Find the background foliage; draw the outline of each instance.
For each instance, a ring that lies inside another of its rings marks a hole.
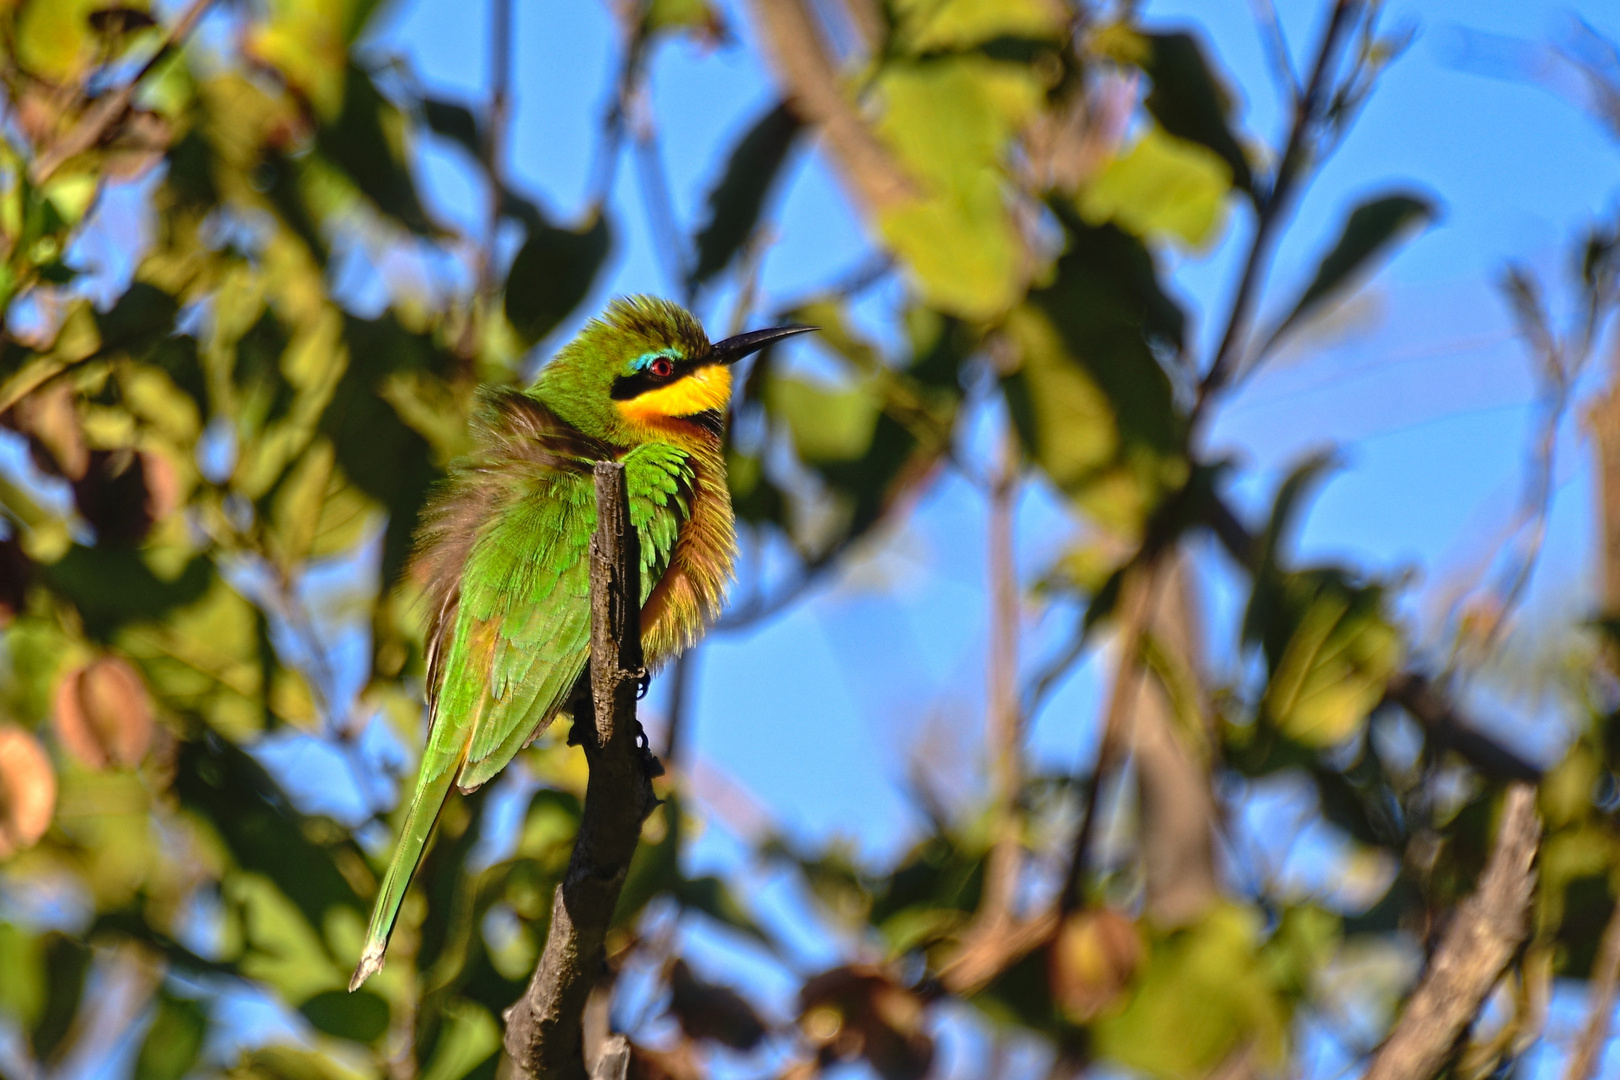
[[[1612,655],[1614,571],[1566,670],[1568,749],[1546,769],[1435,704],[1491,663],[1535,558],[1534,542],[1510,551],[1503,578],[1458,613],[1443,648],[1421,648],[1393,605],[1402,583],[1293,558],[1290,530],[1331,461],[1309,460],[1276,491],[1268,519],[1244,523],[1225,500],[1242,470],[1208,456],[1203,437],[1225,391],[1343,299],[1382,256],[1436,216],[1435,198],[1395,184],[1350,207],[1305,283],[1266,284],[1269,254],[1293,204],[1405,43],[1360,2],[1325,5],[1315,52],[1285,74],[1293,124],[1275,149],[1236,125],[1229,79],[1196,30],[1143,23],[1133,5],[960,0],[825,3],[853,43],[836,54],[801,0],[754,0],[747,9],[786,92],[714,165],[711,197],[689,235],[668,215],[667,258],[713,329],[786,318],[818,324],[819,374],[767,354],[747,372],[732,421],[731,482],[745,540],[745,570],[723,628],[758,625],[889,531],[948,473],[970,478],[990,505],[992,616],[985,784],[946,805],[918,793],[932,828],[889,865],[771,833],[755,855],[802,882],[843,962],[802,971],[732,883],[684,869],[693,822],[673,706],[667,783],[626,888],[595,1024],[629,1032],[640,1076],[810,1076],[848,1062],[890,1080],[935,1073],[941,1024],[974,1031],[995,1048],[985,1075],[1119,1073],[1167,1078],[1309,1074],[1309,1032],[1331,1031],[1353,1063],[1375,1046],[1483,862],[1504,781],[1538,779],[1546,829],[1532,937],[1451,1066],[1458,1077],[1503,1074],[1537,1042],[1552,980],[1615,982],[1600,947],[1620,894]],[[161,9],[93,0],[17,0],[0,6],[5,115],[0,151],[0,421],[5,424],[0,582],[6,660],[0,705],[0,1074],[458,1079],[495,1074],[500,1014],[529,976],[581,809],[583,764],[556,732],[521,759],[539,785],[514,828],[482,791],[449,807],[381,977],[351,996],[344,987],[422,733],[419,583],[401,574],[423,496],[458,451],[475,386],[522,381],[594,292],[616,232],[604,195],[621,156],[657,163],[646,77],[666,39],[724,43],[731,14],[697,0],[625,5],[621,71],[606,100],[592,205],[565,221],[508,184],[500,167],[509,89],[500,65],[488,104],[441,100],[363,43],[376,6],[363,0],[273,0]],[[816,294],[753,311],[775,188],[814,140],[886,256]],[[1599,221],[1572,245],[1574,317],[1556,318],[1528,270],[1503,278],[1556,429],[1617,305],[1615,226]],[[1230,838],[1252,780],[1285,775],[1308,786],[1347,881],[1368,866],[1375,884],[1302,893],[1256,871]],[[1101,751],[1079,776],[1037,775],[1021,760],[1024,732],[1056,683],[1113,637],[1114,699],[1096,718]],[[1257,223],[1219,345],[1201,353],[1172,280],[1173,253],[1207,248],[1237,217]],[[314,812],[260,760],[265,740],[290,727],[344,754],[368,817],[344,822]],[[484,236],[462,235],[423,208],[412,158],[427,137],[457,144],[495,192]],[[1191,547],[1215,538],[1247,582],[1237,671],[1209,668]],[[1075,540],[1035,581],[1012,570],[1012,504],[1024,484],[1049,488],[1072,515]],[[1019,611],[1032,604],[1073,606],[1073,643],[1050,667],[1020,678]],[[735,970],[678,956],[681,919],[724,926],[754,957]],[[355,253],[411,266],[376,304],[356,304],[342,272]],[[863,290],[898,276],[906,301],[881,339],[850,311]],[[801,986],[796,1015],[772,1015],[739,993],[762,965]],[[290,1034],[255,1040],[218,1003],[247,991]],[[95,236],[136,252],[133,278],[111,281],[82,255]],[[1547,512],[1531,491],[1525,529]],[[1586,73],[1618,95],[1612,68]]]

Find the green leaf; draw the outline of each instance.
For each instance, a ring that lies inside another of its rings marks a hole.
[[[896,37],[902,48],[913,53],[968,49],[999,38],[1048,39],[1058,34],[1062,26],[1061,8],[1039,0],[898,0],[891,6],[896,23]]]
[[[1225,199],[1232,185],[1231,168],[1220,158],[1199,144],[1176,138],[1154,125],[1126,152],[1110,161],[1105,170],[1082,189],[1078,205],[1083,220],[1094,226],[1110,220],[1143,239],[1167,236],[1178,239],[1189,249],[1205,248],[1218,234],[1224,218]]]
[[[421,102],[423,118],[432,131],[459,144],[476,159],[482,152],[482,138],[478,121],[473,112],[463,105],[435,98],[424,98]]]
[[[846,462],[861,459],[870,447],[879,411],[879,403],[869,388],[857,386],[839,386],[772,371],[768,377],[764,397],[768,411],[787,425],[799,458],[808,463]]]
[[[354,841],[344,838],[319,843],[311,837],[319,823],[298,813],[264,768],[240,748],[217,737],[207,736],[181,745],[173,785],[182,805],[213,825],[239,867],[273,883],[318,934],[323,930],[333,912],[360,910],[362,902],[336,862],[341,858],[357,870],[365,864]]]
[[[926,302],[944,312],[970,319],[987,319],[1006,311],[1019,297],[1025,256],[1021,237],[1009,207],[1003,178],[1005,157],[1012,135],[1040,109],[1043,89],[1027,66],[993,61],[978,55],[960,55],[919,63],[886,63],[877,83],[885,108],[877,131],[894,148],[901,167],[922,187],[919,196],[882,211],[878,224],[886,243],[902,258],[916,279]]]
[[[1432,201],[1419,195],[1396,194],[1384,196],[1361,203],[1352,211],[1332,249],[1323,257],[1312,280],[1295,303],[1290,313],[1271,334],[1259,353],[1268,352],[1283,335],[1345,288],[1371,262],[1404,234],[1433,220],[1437,211]]]
[[[75,81],[92,57],[94,39],[87,16],[97,0],[29,0],[18,15],[15,33],[16,60],[28,71],[60,85]]]
[[[54,930],[43,937],[42,968],[45,979],[43,1004],[29,1033],[34,1056],[43,1062],[50,1062],[64,1047],[63,1041],[69,1032],[78,1013],[91,961],[90,950],[85,944]]]
[[[708,196],[708,219],[696,239],[696,261],[688,281],[689,288],[697,288],[725,269],[751,236],[769,193],[804,124],[785,101],[776,105],[753,125],[732,150],[723,175]]]
[[[1206,1075],[1231,1052],[1248,1041],[1263,1068],[1279,1061],[1287,1042],[1288,1016],[1260,956],[1261,939],[1259,915],[1251,908],[1227,902],[1212,908],[1199,923],[1155,941],[1138,987],[1123,1013],[1102,1019],[1092,1027],[1098,1053],[1131,1068],[1167,1080]]]
[[[1253,179],[1248,160],[1229,125],[1231,98],[1215,75],[1199,42],[1188,32],[1145,35],[1151,46],[1143,66],[1154,84],[1144,103],[1162,128],[1173,135],[1208,147],[1229,165],[1235,187],[1252,191]]]
[[[505,285],[504,308],[507,319],[524,345],[533,345],[547,336],[585,299],[604,264],[610,248],[611,232],[605,215],[599,213],[583,231],[575,231],[548,224],[533,229],[511,264]]]
[[[1383,696],[1387,682],[1402,660],[1401,635],[1384,615],[1382,589],[1349,586],[1333,571],[1294,575],[1286,584],[1293,607],[1303,607],[1281,656],[1276,660],[1262,707],[1285,735],[1306,746],[1324,748],[1340,743],[1353,734]],[[1307,592],[1315,592],[1303,605],[1300,596]]]
[[[380,211],[421,235],[434,231],[417,195],[406,157],[404,117],[379,91],[368,74],[351,63],[346,70],[342,107],[333,124],[318,127],[316,142],[321,154],[343,170]]]
[[[374,1043],[387,1032],[389,1020],[389,1008],[387,1002],[372,992],[363,989],[358,991],[332,990],[318,994],[299,1005],[299,1011],[319,1030],[328,1034],[366,1044]]]
[[[1277,609],[1282,599],[1278,592],[1283,571],[1279,565],[1282,551],[1294,528],[1304,502],[1314,489],[1340,462],[1336,454],[1325,452],[1310,455],[1293,468],[1277,489],[1265,528],[1257,539],[1252,590],[1242,629],[1242,639],[1246,644],[1267,643],[1268,652],[1274,657],[1281,653],[1275,637],[1268,637],[1268,630],[1277,616]]]
[[[40,939],[13,923],[0,923],[0,971],[7,972],[7,978],[0,981],[0,1012],[24,1028],[31,1028],[39,1019],[45,1000],[45,973],[43,969],[43,949]]]
[[[455,1001],[444,1009],[443,1029],[436,1044],[432,1059],[421,1074],[421,1080],[460,1080],[486,1061],[499,1049],[501,1032],[489,1012],[467,1001]]]
[[[133,1075],[135,1080],[181,1080],[194,1066],[201,1052],[209,1025],[208,1012],[201,1002],[163,993],[158,999],[154,1016],[137,1056]]]
[[[1002,379],[1010,410],[1024,446],[1052,482],[1104,527],[1133,534],[1164,497],[1184,486],[1190,471],[1182,452],[1183,422],[1175,408],[1169,378],[1156,358],[1155,351],[1179,349],[1185,318],[1160,287],[1151,257],[1138,239],[1111,225],[1094,227],[1072,220],[1070,248],[1058,262],[1053,283],[1030,293],[1028,301],[1009,316],[1005,327],[1017,354],[1017,367]]]

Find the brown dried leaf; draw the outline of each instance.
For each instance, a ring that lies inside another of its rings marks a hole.
[[[15,428],[29,437],[32,456],[40,470],[79,480],[84,476],[89,463],[89,452],[76,406],[73,387],[66,380],[57,380],[18,402],[13,412]]]
[[[31,733],[15,725],[0,725],[0,859],[4,859],[37,843],[47,829],[53,816],[57,788],[55,775],[44,749]]]
[[[872,965],[850,965],[827,971],[808,980],[800,991],[801,1027],[824,1061],[863,1057],[884,1080],[920,1080],[930,1070],[934,1052],[933,1042],[925,1030],[927,1017],[925,1002],[917,993],[895,981],[887,971]]]
[[[93,769],[134,766],[144,757],[154,735],[152,703],[140,675],[127,660],[107,654],[67,673],[57,687],[54,723],[62,746],[77,759]]]
[[[707,982],[695,976],[684,960],[676,959],[670,972],[671,1010],[689,1039],[711,1039],[741,1051],[748,1051],[756,1047],[766,1034],[765,1025],[747,1000],[728,987]]]
[[[1068,1018],[1077,1023],[1088,1022],[1120,999],[1141,961],[1142,943],[1133,922],[1114,910],[1079,910],[1065,919],[1048,948],[1048,969],[1053,998]]]

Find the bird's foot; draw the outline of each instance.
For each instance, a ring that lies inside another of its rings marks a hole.
[[[637,680],[637,690],[636,697],[638,701],[643,699],[646,695],[650,686],[652,676],[649,670],[644,667],[639,669],[636,676]]]

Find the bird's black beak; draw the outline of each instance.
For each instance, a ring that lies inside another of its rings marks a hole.
[[[813,326],[791,325],[749,332],[722,340],[712,346],[710,355],[714,363],[725,365],[734,363],[784,338],[819,329]]]

